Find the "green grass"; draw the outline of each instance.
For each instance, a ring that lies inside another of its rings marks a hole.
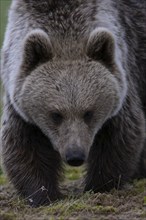
[[[77,168],[75,167],[66,166],[65,168],[66,172],[65,173],[66,179],[71,180],[76,180],[82,177],[82,176],[84,172],[84,167]]]
[[[0,185],[5,185],[7,182],[7,178],[6,177],[2,172],[2,170],[0,170]]]

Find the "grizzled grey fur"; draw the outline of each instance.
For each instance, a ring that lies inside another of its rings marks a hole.
[[[134,178],[146,177],[146,145],[145,138],[146,130],[145,126],[146,118],[146,10],[146,1],[126,0],[49,0],[13,0],[9,13],[9,19],[2,51],[2,73],[1,77],[5,88],[5,96],[1,135],[3,162],[5,168],[10,179],[20,194],[27,198],[31,198],[33,206],[47,204],[61,197],[58,182],[62,172],[62,160],[72,165],[81,165],[84,161],[87,165],[87,174],[85,180],[85,191],[90,190],[103,192],[121,186]],[[40,190],[43,185],[44,189]]]

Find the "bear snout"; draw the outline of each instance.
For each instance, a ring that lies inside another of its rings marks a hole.
[[[85,157],[86,159],[84,151],[80,149],[77,149],[77,146],[75,150],[75,147],[71,147],[73,148],[69,148],[67,151],[65,156],[66,160],[67,163],[72,166],[81,166],[85,161]]]

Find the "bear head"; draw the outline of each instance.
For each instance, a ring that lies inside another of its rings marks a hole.
[[[76,60],[64,60],[55,58],[52,45],[48,35],[43,31],[38,29],[33,31],[26,36],[23,42],[23,56],[21,66],[17,75],[14,92],[12,95],[12,103],[16,110],[26,122],[31,123],[39,127],[44,134],[48,137],[51,142],[54,149],[59,152],[63,160],[71,165],[79,166],[87,159],[96,134],[106,121],[108,119],[115,116],[121,108],[125,96],[126,86],[123,71],[116,55],[116,43],[113,35],[107,29],[101,28],[96,28],[89,36],[84,46],[84,57]]]

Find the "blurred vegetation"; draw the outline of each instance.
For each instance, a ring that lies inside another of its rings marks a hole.
[[[7,21],[8,13],[9,6],[11,1],[9,0],[0,0],[0,50],[1,48],[3,43],[4,35],[6,29],[6,25]],[[0,115],[1,117],[2,102],[2,86],[0,81]]]
[[[6,27],[7,20],[8,10],[9,6],[11,1],[9,0],[0,0],[0,48],[1,48],[3,40]]]

